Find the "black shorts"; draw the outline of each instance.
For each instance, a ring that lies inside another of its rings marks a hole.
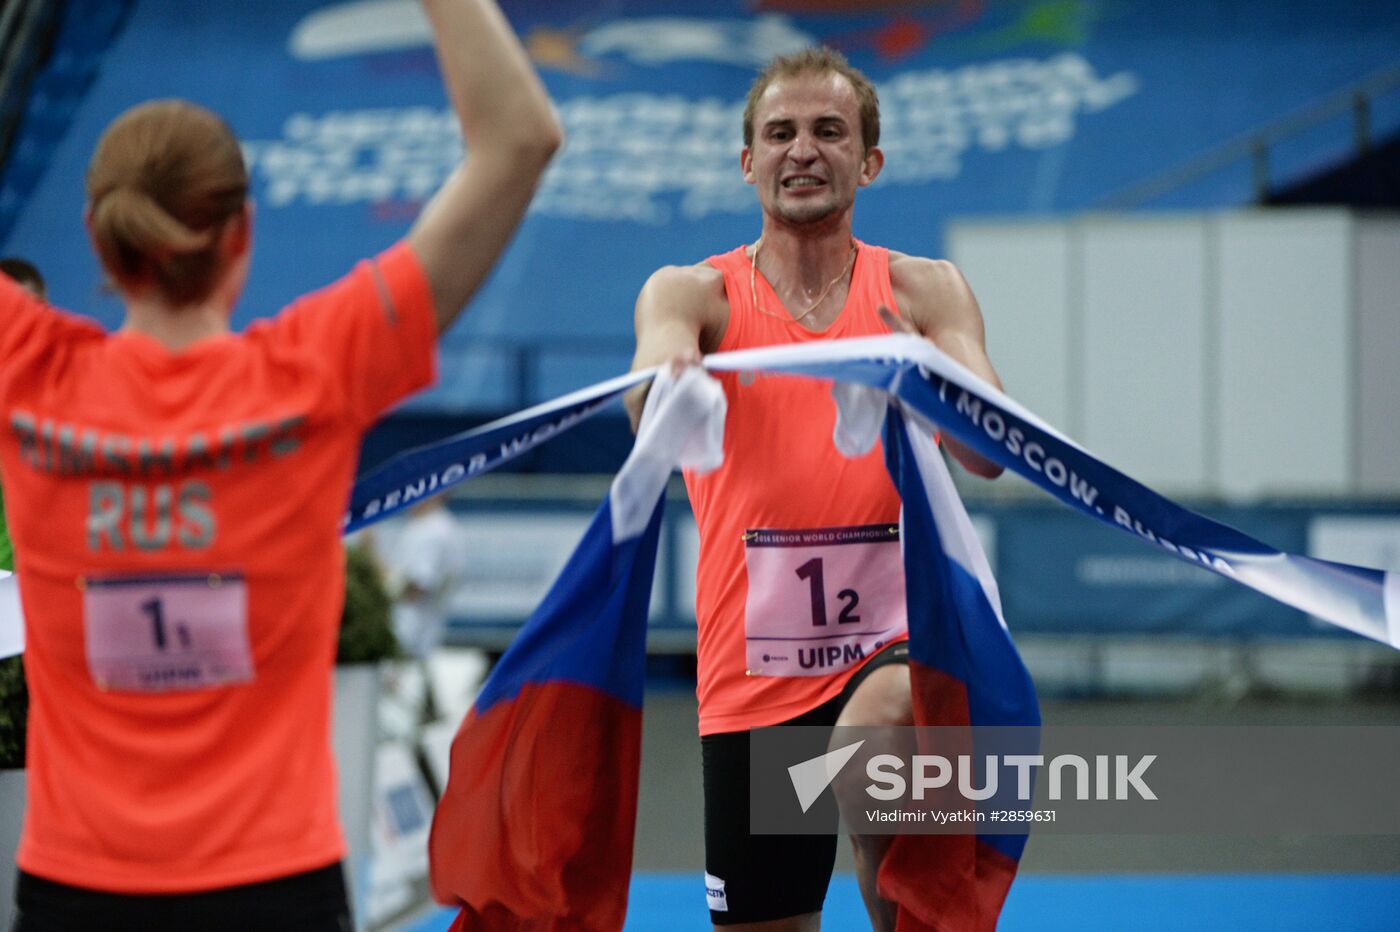
[[[142,895],[114,894],[54,882],[20,871],[15,886],[17,908],[10,932],[67,932],[97,928],[109,932],[209,932],[350,932],[352,927],[342,868],[339,863],[327,867],[275,880],[189,894]]]
[[[769,921],[821,911],[835,861],[838,840],[835,835],[750,835],[749,731],[738,731],[701,736],[705,811],[706,884],[711,920],[717,926]],[[841,712],[861,683],[875,670],[889,663],[908,663],[908,642],[899,642],[878,652],[853,675],[839,695],[819,706],[781,725],[834,726]],[[727,909],[712,908],[722,902]]]

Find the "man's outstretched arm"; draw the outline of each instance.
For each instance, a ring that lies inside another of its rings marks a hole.
[[[699,364],[703,352],[717,342],[715,308],[724,306],[722,277],[718,271],[704,265],[684,267],[666,266],[653,273],[643,287],[636,302],[634,316],[636,350],[632,365],[633,371],[669,362],[677,370],[687,365]],[[628,391],[624,401],[634,432],[638,428],[650,382]]]
[[[882,308],[882,316],[893,331],[919,334],[984,380],[999,389],[1003,386],[986,352],[983,317],[973,293],[958,269],[949,262],[901,255],[891,260],[891,277],[896,299],[903,316],[897,317]],[[950,453],[971,473],[989,479],[998,477],[1005,469],[945,434],[942,441]]]

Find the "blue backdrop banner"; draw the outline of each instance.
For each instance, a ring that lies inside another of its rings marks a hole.
[[[748,83],[768,57],[820,42],[837,46],[878,84],[886,168],[859,200],[857,235],[920,256],[942,254],[941,227],[946,218],[1057,213],[1084,207],[1400,60],[1400,5],[1373,0],[1340,5],[1322,0],[1153,3],[1146,0],[914,0],[501,0],[557,104],[568,137],[517,238],[476,302],[445,340],[441,385],[410,403],[419,410],[512,410],[627,368],[634,297],[650,272],[663,264],[695,262],[757,237],[757,205],[739,170],[741,112]],[[35,259],[50,280],[54,303],[93,315],[111,328],[120,321],[120,304],[106,295],[81,223],[84,167],[101,130],[120,110],[150,97],[184,96],[224,114],[245,145],[258,210],[253,271],[234,325],[272,314],[296,296],[327,283],[400,236],[461,154],[461,139],[442,91],[422,10],[412,0],[261,0],[201,5],[196,16],[185,0],[134,0],[71,123],[28,119],[12,162],[45,169],[0,209],[15,215],[2,250]],[[1277,178],[1307,170],[1353,145],[1344,119],[1304,144],[1269,153]],[[1180,195],[1168,206],[1238,205],[1253,196],[1247,162]],[[534,376],[523,399],[513,353],[529,351]],[[1370,115],[1377,133],[1400,124],[1400,115],[1376,106]]]

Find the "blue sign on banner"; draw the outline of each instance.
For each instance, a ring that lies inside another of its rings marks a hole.
[[[1165,553],[1155,553],[1131,539],[1048,503],[995,509],[998,568],[1006,612],[1020,630],[1066,634],[1241,634],[1287,636],[1311,633],[1303,612],[1281,605],[1222,576],[1202,571]],[[1303,520],[1256,509],[1228,509],[1213,512],[1221,520],[1283,550],[1297,553],[1308,551]]]

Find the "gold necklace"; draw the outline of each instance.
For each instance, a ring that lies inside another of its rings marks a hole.
[[[750,281],[751,299],[755,307],[760,313],[780,319],[788,319],[798,324],[819,307],[837,283],[841,281],[852,270],[858,249],[856,241],[852,238],[850,245],[850,254],[847,262],[840,273],[825,286],[817,297],[803,313],[795,317],[789,315],[782,315],[769,311],[758,302],[756,291],[756,263],[763,240],[762,234],[754,244],[750,260]]]

